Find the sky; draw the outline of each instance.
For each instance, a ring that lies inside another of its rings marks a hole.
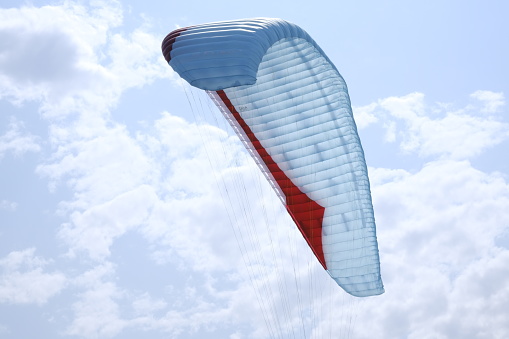
[[[509,119],[506,98],[509,92],[508,2],[502,1],[304,1],[151,1],[2,1],[0,5],[0,338],[488,338],[509,338]],[[284,209],[230,128],[205,95],[184,83],[165,62],[160,51],[161,40],[173,29],[195,24],[252,17],[278,17],[301,26],[314,38],[346,79],[369,170],[385,294],[376,297],[354,298],[343,292],[321,268]]]

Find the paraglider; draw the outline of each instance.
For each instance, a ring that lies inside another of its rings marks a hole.
[[[167,35],[162,44],[163,54],[171,67],[191,85],[206,91],[232,126],[274,189],[320,263],[340,287],[352,295],[362,297],[382,294],[384,290],[381,278],[377,239],[367,168],[352,112],[346,83],[334,65],[310,36],[300,27],[280,19],[257,18],[253,19],[219,22],[180,28]]]

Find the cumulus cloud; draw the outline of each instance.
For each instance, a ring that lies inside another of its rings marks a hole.
[[[2,135],[0,137],[0,160],[7,152],[12,152],[14,155],[19,156],[27,152],[38,152],[41,148],[39,144],[39,138],[36,136],[26,131],[25,130],[23,122],[13,117],[12,117],[7,127],[7,131]]]
[[[91,258],[97,260],[101,260],[109,256],[110,252],[109,249],[115,239],[130,230],[138,227],[144,224],[153,204],[154,196],[151,188],[146,186],[142,186],[130,191],[122,194],[103,204],[93,206],[81,212],[77,210],[72,212],[69,223],[63,225],[59,233],[62,238],[70,245],[69,254],[74,257],[76,251],[86,251]]]
[[[360,129],[364,128],[372,124],[377,122],[378,120],[377,116],[374,113],[377,107],[377,103],[373,103],[371,104],[366,106],[356,107],[352,107],[355,118],[356,125]]]
[[[509,282],[509,276],[502,264],[509,254],[509,249],[495,245],[495,239],[507,229],[509,214],[504,207],[509,203],[509,186],[501,175],[484,173],[473,168],[468,161],[431,161],[416,173],[409,173],[401,170],[371,169],[373,181],[373,195],[378,227],[378,235],[386,294],[378,300],[379,313],[375,315],[370,311],[368,315],[377,317],[375,332],[386,338],[404,335],[412,338],[433,337],[454,337],[477,338],[488,336],[503,338],[509,332],[509,328],[501,323],[497,316],[490,319],[482,318],[483,314],[500,314],[498,308],[489,301],[496,297],[506,301],[509,296],[506,286]]]
[[[66,332],[70,335],[79,336],[89,338],[95,337],[106,338],[112,337],[118,334],[125,328],[127,324],[126,320],[122,319],[117,301],[122,297],[123,293],[111,279],[114,269],[111,263],[105,263],[85,272],[73,281],[75,285],[84,289],[73,306],[74,317]]]
[[[503,92],[495,92],[483,90],[478,90],[470,95],[471,97],[480,101],[485,105],[481,108],[481,112],[490,114],[491,113],[495,113],[499,111],[505,104],[505,98]]]
[[[5,9],[0,12],[0,34],[2,42],[0,49],[0,68],[2,72],[0,79],[0,96],[17,103],[29,100],[44,100],[48,102],[54,102],[65,96],[90,87],[98,78],[105,76],[104,71],[97,63],[95,50],[105,43],[107,29],[118,24],[120,12],[110,6],[104,7],[112,10],[91,10],[96,16],[90,15],[84,7],[69,2],[62,6],[28,7]]]
[[[139,296],[133,301],[132,305],[134,310],[137,315],[142,316],[151,315],[155,312],[167,308],[168,304],[165,300],[161,299],[155,299],[150,296],[146,291],[143,294]]]
[[[127,131],[122,126],[114,126],[108,127],[106,122],[99,119],[92,122],[78,121],[66,128],[62,126],[54,126],[52,132],[56,142],[59,146],[58,151],[54,153],[47,163],[40,165],[37,170],[40,174],[48,177],[55,185],[59,182],[64,181],[73,189],[79,202],[74,202],[82,208],[107,201],[119,194],[135,188],[146,180],[150,181],[151,169],[151,163],[135,140],[131,139]]]
[[[407,153],[415,153],[424,158],[436,156],[455,159],[470,159],[478,155],[486,149],[500,143],[509,137],[509,124],[496,117],[480,113],[492,113],[498,111],[504,104],[502,93],[496,93],[485,91],[477,91],[471,96],[480,100],[485,104],[481,107],[471,105],[455,110],[449,105],[439,104],[431,106],[425,102],[425,96],[421,93],[414,93],[401,97],[391,97],[379,100],[377,104],[373,104],[356,109],[361,112],[370,112],[371,117],[368,121],[381,123],[386,132],[385,137],[385,142],[399,142],[401,150]],[[364,127],[364,123],[360,123],[360,127]],[[360,115],[361,120],[364,115]]]
[[[41,305],[45,303],[52,297],[61,291],[66,286],[67,280],[64,274],[57,272],[45,272],[44,269],[50,262],[40,257],[35,256],[35,248],[31,248],[21,251],[14,251],[10,253],[5,257],[0,259],[0,266],[1,270],[0,281],[0,303],[23,304],[29,304],[33,303]]]
[[[0,10],[0,74],[0,96],[16,104],[34,100],[42,101],[41,110],[46,116],[52,117],[63,116],[89,109],[103,113],[114,104],[125,89],[142,85],[162,76],[169,76],[172,72],[160,62],[159,41],[142,26],[127,36],[111,32],[122,23],[122,9],[117,1],[94,1],[90,7],[81,5],[75,2],[66,2],[59,6],[25,7]]]

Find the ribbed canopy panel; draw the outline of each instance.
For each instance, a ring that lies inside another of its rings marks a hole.
[[[175,70],[192,85],[206,89],[239,135],[278,194],[319,261],[339,285],[350,294],[357,296],[369,296],[383,293],[374,218],[368,176],[363,152],[352,113],[346,85],[338,71],[312,39],[299,27],[277,19],[256,19],[195,26],[172,35],[173,45],[166,40],[167,59]]]

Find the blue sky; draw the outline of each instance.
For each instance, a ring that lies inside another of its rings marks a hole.
[[[509,74],[506,15],[509,5],[501,1],[428,1],[417,4],[404,1],[308,1],[299,5],[289,1],[215,1],[143,2],[125,1],[6,1],[0,6],[0,337],[95,338],[327,338],[509,338],[509,159],[509,121],[506,101]],[[385,294],[361,300],[346,295],[320,268],[272,191],[231,130],[203,94],[182,83],[161,56],[160,43],[167,33],[178,27],[208,22],[261,16],[282,18],[303,27],[327,53],[347,82],[370,173]]]

